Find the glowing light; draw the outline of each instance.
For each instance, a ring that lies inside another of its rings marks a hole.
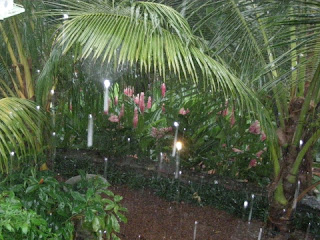
[[[104,83],[105,88],[109,88],[110,86],[110,81],[109,80],[105,80]]]
[[[52,94],[50,95],[54,95],[54,91],[55,93],[54,89],[51,89],[50,93]]]
[[[248,201],[244,201],[244,208],[247,208],[248,206]]]
[[[182,148],[182,143],[181,142],[177,142],[176,145],[177,150],[180,151]]]
[[[179,123],[178,122],[174,122],[174,126],[177,127],[179,126]]]
[[[13,157],[15,154],[15,152],[10,152],[10,155]]]
[[[40,110],[40,106],[36,106],[36,109],[39,110]]]
[[[68,19],[69,17],[69,15],[67,14],[63,14],[63,19]]]

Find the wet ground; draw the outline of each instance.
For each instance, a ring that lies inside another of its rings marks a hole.
[[[122,203],[128,210],[127,216],[129,223],[121,225],[121,239],[124,240],[159,240],[163,239],[182,240],[225,240],[229,239],[238,240],[245,240],[258,239],[259,232],[265,223],[254,221],[249,224],[247,222],[235,217],[220,210],[207,206],[202,207],[183,203],[172,202],[168,202],[163,199],[157,197],[147,190],[132,190],[125,186],[118,186],[111,189],[114,193],[124,196]]]

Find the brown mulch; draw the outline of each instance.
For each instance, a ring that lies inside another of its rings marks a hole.
[[[128,219],[128,224],[121,224],[121,232],[120,236],[122,240],[160,240],[164,239],[181,240],[193,240],[195,221],[197,221],[196,236],[196,240],[249,240],[258,239],[259,231],[263,227],[264,223],[253,220],[250,224],[223,211],[207,206],[202,207],[184,203],[168,202],[154,195],[148,190],[133,190],[125,186],[118,186],[110,189],[115,193],[123,196],[122,205],[128,209],[126,215]]]

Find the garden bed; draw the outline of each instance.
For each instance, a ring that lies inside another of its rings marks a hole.
[[[223,178],[216,176],[184,170],[180,181],[173,179],[172,163],[168,162],[161,172],[157,171],[157,162],[145,161],[131,156],[123,159],[108,159],[107,172],[107,179],[115,186],[113,190],[124,197],[124,204],[129,210],[129,223],[122,226],[123,239],[140,239],[155,239],[187,239],[183,236],[191,238],[195,220],[199,222],[199,234],[203,234],[200,239],[252,239],[257,239],[260,227],[262,227],[267,214],[268,203],[265,190],[260,187],[250,183],[239,182],[235,180]],[[60,171],[61,175],[74,175],[77,169],[87,169],[87,172],[104,174],[104,156],[94,151],[64,151],[60,150],[57,158],[56,171]],[[320,237],[319,230],[319,211],[304,205],[298,205],[296,227],[305,231],[311,222],[310,231],[318,238]],[[251,194],[255,194],[252,214],[253,224],[248,225],[249,209],[244,209],[243,204],[246,199],[251,205]],[[163,236],[160,238],[154,238],[151,234],[155,236]],[[63,159],[63,167],[60,163]],[[226,210],[224,212],[216,209]],[[180,238],[175,235],[180,234]]]

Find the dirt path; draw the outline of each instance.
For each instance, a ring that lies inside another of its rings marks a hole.
[[[181,240],[193,240],[195,221],[197,221],[196,240],[245,240],[258,239],[259,231],[264,224],[261,222],[254,221],[250,224],[222,211],[207,206],[203,207],[188,204],[173,202],[168,202],[155,196],[149,190],[132,190],[124,186],[118,186],[111,189],[115,194],[123,196],[122,204],[128,209],[127,217],[129,223],[121,225],[121,240],[160,240],[164,239]]]

